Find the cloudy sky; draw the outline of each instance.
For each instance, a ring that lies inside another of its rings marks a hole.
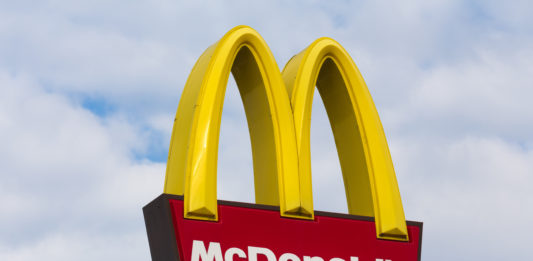
[[[234,26],[245,23],[259,31],[271,48],[280,67],[319,36],[329,36],[340,42],[352,56],[366,80],[381,117],[389,142],[407,218],[424,222],[423,260],[531,260],[531,238],[533,227],[533,7],[532,1],[422,1],[310,1],[306,2],[198,1],[194,3],[175,1],[6,1],[0,1],[0,260],[150,260],[141,207],[162,193],[168,147],[173,120],[183,86],[194,63],[203,51]],[[219,199],[253,202],[252,158],[245,117],[237,89],[231,78],[223,111],[219,164]],[[340,171],[333,139],[322,103],[316,94],[312,125],[313,184],[316,210],[347,212]]]

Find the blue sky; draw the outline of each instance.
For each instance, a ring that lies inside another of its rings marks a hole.
[[[533,102],[533,4],[529,1],[291,1],[219,1],[68,1],[0,1],[0,208],[0,260],[150,260],[141,208],[162,192],[166,158],[173,120],[183,86],[194,63],[203,51],[234,26],[242,24],[252,26],[266,39],[280,67],[318,37],[327,36],[334,38],[346,48],[363,74],[377,107],[389,142],[407,218],[424,222],[423,260],[530,259],[529,235],[533,234],[533,191]],[[223,115],[219,153],[219,199],[253,202],[252,158],[244,112],[235,83],[230,78]],[[341,174],[328,121],[320,99],[315,95],[312,125],[313,188],[316,210],[346,212]]]

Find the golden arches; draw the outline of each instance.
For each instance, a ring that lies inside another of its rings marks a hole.
[[[375,216],[377,233],[382,238],[407,240],[407,231],[402,204],[393,166],[384,132],[376,109],[366,85],[359,71],[347,52],[335,41],[329,38],[320,38],[288,62],[282,73],[290,96],[294,119],[299,158],[300,180],[311,180],[310,129],[312,103],[315,84],[324,103],[334,135],[344,180],[349,213],[354,215]],[[312,193],[309,186],[304,186],[300,189],[303,206],[312,208]]]
[[[207,220],[217,220],[216,191],[216,167],[220,121],[227,80],[231,70],[237,83],[244,105],[252,143],[256,202],[262,204],[279,205],[282,216],[309,219],[313,218],[309,139],[310,113],[315,83],[324,101],[333,130],[342,167],[350,213],[376,217],[377,237],[396,240],[407,240],[407,231],[399,192],[385,136],[378,115],[367,88],[357,68],[345,50],[336,42],[327,38],[317,40],[301,53],[291,59],[284,69],[282,77],[270,50],[259,34],[249,27],[240,26],[231,30],[219,41],[204,52],[195,65],[185,86],[177,112],[172,135],[165,184],[165,193],[184,195],[185,204],[184,217]]]
[[[242,26],[233,29],[214,45],[208,48],[199,59],[193,69],[185,86],[177,112],[171,140],[164,193],[184,195],[185,201],[185,217],[212,220],[217,220],[216,193],[216,177],[219,129],[227,79],[231,70],[238,86],[244,105],[252,142],[256,198],[256,202],[261,204],[280,205],[282,216],[310,216],[310,213],[300,213],[298,174],[296,143],[294,137],[294,126],[288,97],[277,65],[267,45],[256,31],[248,27]]]

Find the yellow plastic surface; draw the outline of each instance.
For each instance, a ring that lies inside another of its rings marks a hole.
[[[312,105],[314,89],[316,85],[324,103],[328,115],[335,139],[344,181],[349,213],[354,215],[375,216],[378,237],[388,239],[407,240],[407,231],[403,208],[392,162],[385,135],[376,109],[367,87],[359,71],[347,52],[334,40],[327,38],[319,38],[306,49],[291,59],[285,67],[282,74],[290,96],[295,125],[299,158],[300,180],[305,180],[305,184],[300,187],[302,206],[312,211],[313,207],[312,203],[311,180],[310,131]]]
[[[230,31],[220,40],[204,52],[195,65],[184,88],[178,108],[171,138],[164,192],[169,194],[184,195],[184,214],[186,218],[205,220],[218,220],[216,178],[219,129],[226,86],[230,71],[235,78],[245,109],[252,145],[256,202],[260,204],[279,205],[282,216],[306,219],[314,219],[312,192],[310,144],[309,140],[311,109],[315,84],[324,102],[333,131],[341,164],[350,214],[376,217],[377,238],[407,241],[407,230],[399,191],[383,128],[369,92],[357,68],[345,50],[334,40],[322,37],[290,60],[281,74],[272,54],[265,42],[255,30],[246,26],[238,26]]]
[[[231,30],[219,41],[204,52],[195,65],[184,88],[180,103],[178,107],[171,140],[164,191],[170,194],[184,195],[185,202],[184,206],[185,217],[209,220],[217,220],[216,191],[216,175],[219,131],[225,91],[230,69],[235,79],[244,104],[251,140],[253,156],[256,202],[260,204],[280,205],[281,215],[312,218],[312,213],[302,213],[300,206],[297,154],[293,119],[288,96],[278,67],[270,50],[259,34],[254,30],[245,26],[240,26]]]

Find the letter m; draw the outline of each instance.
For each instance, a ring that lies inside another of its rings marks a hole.
[[[224,261],[223,258],[221,250],[220,243],[216,242],[211,242],[210,241],[209,246],[207,251],[203,242],[203,241],[194,240],[192,248],[191,261]]]

